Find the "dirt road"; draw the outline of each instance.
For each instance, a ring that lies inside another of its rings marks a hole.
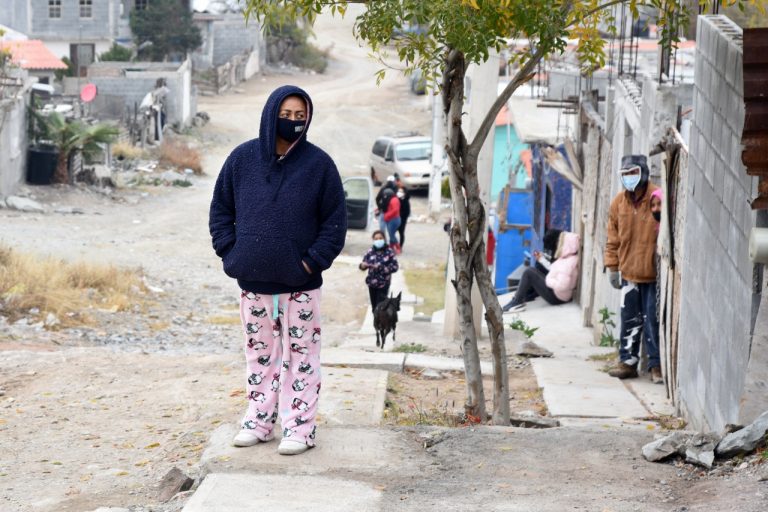
[[[109,197],[87,190],[32,189],[32,193],[50,208],[47,214],[21,214],[0,209],[0,240],[19,250],[142,268],[149,284],[161,288],[144,312],[104,314],[98,326],[52,333],[27,325],[0,325],[0,511],[89,511],[101,506],[130,507],[133,512],[179,510],[181,500],[159,506],[154,490],[158,480],[174,465],[196,477],[198,458],[211,432],[223,422],[235,422],[243,406],[241,340],[236,318],[237,290],[211,250],[207,226],[208,207],[214,180],[224,159],[233,146],[256,136],[261,106],[272,88],[287,82],[302,86],[312,95],[316,112],[308,137],[331,154],[344,176],[368,174],[367,155],[375,136],[395,130],[416,129],[428,134],[429,118],[424,98],[411,95],[405,79],[392,72],[379,88],[373,75],[378,66],[352,38],[350,18],[343,22],[321,19],[316,29],[322,47],[333,45],[331,65],[325,75],[275,74],[260,76],[223,96],[199,98],[198,109],[209,113],[212,121],[200,132],[207,176],[195,179],[193,187],[126,190]],[[474,482],[457,487],[453,484],[474,475],[491,483],[486,493],[504,492],[509,486],[500,479],[511,470],[520,482],[529,474],[544,482],[528,490],[515,488],[516,495],[563,494],[558,503],[567,504],[567,493],[589,494],[595,503],[620,503],[609,510],[674,510],[682,503],[696,504],[691,510],[710,510],[699,497],[687,476],[667,466],[659,471],[635,459],[640,442],[571,431],[549,438],[536,434],[551,449],[539,456],[529,449],[525,459],[502,461],[508,443],[492,431],[465,436],[458,430],[433,455],[442,466],[417,483],[393,479],[392,507],[416,490],[423,493],[418,503],[423,511],[452,491],[472,495]],[[325,275],[325,339],[331,341],[359,328],[368,299],[356,266],[340,263]],[[404,267],[443,263],[448,244],[440,225],[409,222],[409,248],[402,260]],[[579,460],[585,438],[606,444],[595,451],[624,454],[605,467],[595,468]],[[368,234],[350,231],[343,254],[358,257],[369,244]],[[83,208],[83,216],[51,213],[61,205]],[[614,501],[624,481],[637,484],[630,496]],[[557,466],[560,458],[567,458],[566,470],[548,478],[549,468]],[[414,199],[414,214],[426,212],[425,197]],[[723,494],[723,486],[708,484],[698,491]],[[456,497],[452,510],[477,510]],[[751,485],[737,491],[752,498],[757,489]],[[736,503],[724,497],[719,503]],[[524,463],[529,471],[514,467]]]
[[[101,325],[53,333],[25,325],[0,324],[0,435],[3,439],[0,460],[0,511],[81,511],[103,506],[139,506],[154,502],[153,485],[174,465],[192,474],[203,443],[218,423],[235,420],[242,406],[240,327],[235,322],[238,291],[211,250],[207,226],[208,207],[215,178],[227,154],[236,145],[257,135],[261,107],[269,93],[277,86],[288,82],[304,87],[313,98],[316,113],[308,137],[331,154],[343,175],[366,175],[368,152],[377,134],[412,128],[428,134],[429,118],[423,97],[411,96],[405,79],[394,72],[377,88],[373,74],[378,67],[351,37],[351,18],[343,22],[321,19],[317,32],[322,35],[319,46],[331,46],[332,61],[326,74],[273,73],[259,76],[223,96],[198,98],[198,110],[208,112],[212,121],[200,131],[206,174],[188,188],[154,188],[122,190],[109,197],[89,190],[66,190],[49,187],[30,188],[29,193],[47,207],[50,213],[29,215],[0,209],[0,241],[22,251],[141,268],[149,284],[164,291],[153,296],[144,314],[120,313],[101,315]],[[327,340],[360,327],[368,297],[360,274],[353,265],[337,264],[326,276],[324,303]],[[438,225],[412,223],[410,230],[414,237],[410,259],[415,263],[442,261],[447,244]],[[344,254],[358,257],[369,244],[368,234],[350,231]],[[84,210],[82,216],[53,213],[54,209],[71,206]],[[425,198],[414,199],[415,214],[426,210]]]

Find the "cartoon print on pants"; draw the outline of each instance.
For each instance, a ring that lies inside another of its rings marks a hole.
[[[290,300],[294,301],[298,303],[307,303],[311,301],[311,298],[307,293],[303,292],[294,292],[296,293],[291,293]]]
[[[289,328],[289,335],[291,338],[295,338],[299,339],[303,337],[306,330],[305,328],[302,328],[295,326]]]
[[[278,421],[292,439],[314,445],[313,439],[309,437],[315,423],[321,370],[319,357],[320,343],[320,330],[319,289],[305,292],[279,294],[275,305],[275,295],[259,295],[258,301],[242,296],[240,312],[243,319],[244,349],[247,366],[246,380],[247,386],[248,409],[241,423],[242,428],[248,428],[260,438],[267,438]]]
[[[267,348],[267,346],[264,342],[260,341],[257,341],[251,338],[252,339],[249,339],[247,344],[248,348],[249,348],[253,350],[262,350]]]
[[[308,404],[304,401],[298,398],[294,398],[291,405],[292,409],[297,410],[304,412],[308,411]]]
[[[262,318],[266,317],[267,313],[266,308],[254,306],[253,305],[250,309],[251,315],[252,315],[258,318]]]

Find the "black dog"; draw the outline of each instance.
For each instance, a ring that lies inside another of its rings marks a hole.
[[[373,322],[376,333],[376,346],[383,350],[386,337],[390,331],[393,333],[393,343],[395,340],[395,332],[398,319],[397,313],[400,309],[401,292],[396,297],[392,297],[385,299],[378,304],[373,311]]]

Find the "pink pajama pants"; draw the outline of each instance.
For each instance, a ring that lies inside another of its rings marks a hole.
[[[315,446],[315,419],[321,383],[320,364],[320,288],[310,291],[273,295],[242,292],[240,310],[245,337],[248,409],[242,423],[242,428],[252,430],[260,439],[266,439],[270,434],[279,415],[283,429],[283,437]]]

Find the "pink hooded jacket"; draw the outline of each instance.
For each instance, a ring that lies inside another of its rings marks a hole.
[[[560,257],[553,262],[546,277],[546,285],[553,290],[554,294],[561,300],[566,302],[572,299],[574,289],[576,288],[578,277],[578,266],[579,260],[578,255],[580,240],[577,234],[569,232],[562,232],[562,246],[560,252]]]

